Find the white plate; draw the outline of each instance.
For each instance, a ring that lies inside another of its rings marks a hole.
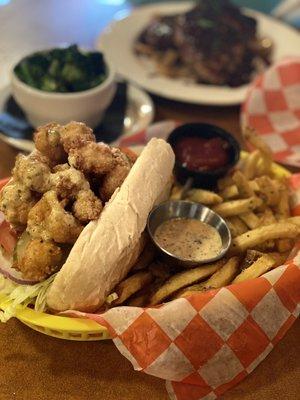
[[[127,94],[128,98],[128,103],[126,113],[124,120],[124,124],[123,137],[134,135],[134,134],[144,130],[150,125],[154,117],[154,105],[149,95],[142,90],[132,85],[129,85]],[[0,132],[0,138],[1,140],[22,151],[31,152],[34,147],[33,141],[29,140],[12,138],[7,136]],[[0,91],[0,112],[2,112],[6,101],[10,94],[10,90],[6,87]]]
[[[195,3],[189,2],[181,2],[179,3],[165,3],[143,6],[136,9],[127,17],[121,20],[115,21],[102,33],[97,42],[97,47],[103,51],[113,62],[119,74],[130,81],[139,85],[150,92],[170,99],[199,104],[216,105],[232,105],[241,103],[244,100],[248,85],[246,85],[236,88],[224,87],[192,83],[188,84],[184,81],[172,79],[158,75],[154,76],[150,73],[149,66],[134,54],[133,49],[134,42],[139,33],[144,29],[155,14],[172,14],[181,13],[189,9]],[[298,32],[292,28],[270,17],[258,12],[246,9],[245,12],[255,18],[258,23],[258,31],[261,36],[269,37],[274,43],[274,49],[273,60],[276,61],[286,56],[296,55],[300,55],[300,36]]]

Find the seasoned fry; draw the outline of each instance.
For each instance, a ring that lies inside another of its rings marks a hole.
[[[142,307],[146,305],[147,303],[148,297],[149,299],[149,294],[147,293],[145,293],[138,296],[131,298],[127,303],[128,306],[138,307]]]
[[[168,264],[164,264],[160,262],[152,262],[148,269],[153,275],[154,276],[161,279],[165,281],[167,279],[171,276],[171,268]]]
[[[244,199],[234,200],[222,203],[211,208],[215,211],[215,212],[219,214],[223,217],[228,217],[241,214],[246,213],[258,207],[262,204],[262,200],[257,197],[250,197],[252,198]]]
[[[300,227],[300,216],[293,216],[295,217],[290,217],[286,219],[286,222],[294,224]]]
[[[278,216],[279,220],[280,219],[288,218],[290,216],[290,212],[289,195],[288,190],[285,188],[283,186],[280,192],[280,199],[277,205],[276,209]]]
[[[248,180],[245,176],[241,171],[236,171],[233,175],[233,177],[232,178],[236,185],[238,189],[240,197],[245,198],[251,197],[254,196],[254,192],[250,185]]]
[[[183,187],[175,185],[172,189],[170,199],[173,200],[180,200],[182,196],[182,193]]]
[[[273,250],[277,250],[275,248],[275,240],[268,240],[256,246],[255,249],[259,250],[263,252],[268,252]]]
[[[247,225],[238,217],[236,216],[232,216],[227,219],[227,222],[233,226],[233,233],[237,233],[232,236],[238,236],[248,231]]]
[[[245,140],[249,142],[252,146],[259,150],[266,156],[271,159],[272,159],[272,152],[270,148],[263,140],[260,136],[255,133],[255,130],[249,127],[246,127],[243,132],[243,136]]]
[[[242,271],[232,282],[233,284],[241,282],[247,280],[256,278],[260,276],[268,271],[273,268],[276,263],[276,260],[271,256],[267,254],[265,254],[259,258],[250,266]]]
[[[188,200],[201,203],[205,205],[213,205],[221,203],[224,200],[219,195],[213,192],[207,190],[199,189],[192,189],[187,192],[187,197],[186,195],[187,200]]]
[[[148,241],[144,249],[136,263],[133,267],[132,270],[135,271],[142,270],[148,267],[153,260],[156,254],[156,250],[154,245],[152,243],[148,243]]]
[[[225,264],[225,260],[223,259],[214,263],[201,266],[179,273],[173,276],[169,279],[154,293],[150,299],[150,305],[154,305],[158,304],[165,299],[183,287],[185,287],[201,280],[209,276],[218,270],[222,266]]]
[[[238,197],[239,193],[238,187],[236,185],[232,185],[228,187],[227,187],[221,191],[220,192],[219,194],[223,199],[228,200],[233,198]]]
[[[274,257],[275,263],[273,267],[274,268],[275,268],[284,264],[284,263],[287,259],[289,252],[280,253],[276,252],[270,252],[272,253],[268,253],[273,259]]]
[[[264,200],[266,204],[270,206],[274,206],[279,202],[280,198],[279,186],[277,182],[269,177],[265,175],[255,179],[255,181],[258,185],[259,189],[258,196],[259,196]]]
[[[260,222],[259,218],[253,212],[249,212],[240,215],[240,219],[246,224],[249,229],[253,229],[257,227],[259,227],[258,226]]]
[[[218,270],[207,280],[199,284],[193,285],[183,289],[177,293],[175,298],[184,297],[194,293],[192,292],[203,291],[219,288],[228,285],[237,274],[239,267],[239,257],[232,257]]]
[[[269,225],[277,222],[276,218],[275,218],[274,214],[270,208],[266,208],[261,217],[260,216],[260,221],[259,225],[262,226]]]
[[[268,240],[271,240],[283,238],[296,238],[300,233],[300,226],[296,226],[295,224],[284,222],[279,222],[267,226],[263,226],[247,232],[233,239],[231,249],[233,254],[246,251],[248,249],[253,248]]]
[[[255,150],[254,152],[250,153],[246,160],[245,159],[243,171],[246,178],[249,179],[253,179],[257,174],[256,175],[256,170],[261,154],[259,150]]]
[[[231,176],[226,176],[218,180],[217,184],[220,191],[225,189],[225,188],[230,186],[234,184],[234,183]]]
[[[229,228],[231,235],[233,238],[240,235],[242,233],[239,233],[235,226],[231,221],[229,218],[227,219],[225,219],[225,221],[227,224]]]
[[[293,241],[289,239],[279,239],[276,243],[276,247],[279,253],[283,253],[291,251],[293,247]]]
[[[261,251],[254,250],[250,249],[252,250],[247,250],[245,257],[242,262],[240,266],[240,269],[241,271],[247,268],[253,264],[256,260],[264,254],[265,253],[259,252]]]
[[[117,293],[118,297],[115,301],[113,301],[112,305],[119,305],[123,303],[127,299],[142,288],[152,282],[154,276],[148,271],[141,271],[129,277],[117,285],[113,291]]]

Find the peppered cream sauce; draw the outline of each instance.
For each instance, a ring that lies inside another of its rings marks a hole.
[[[205,223],[195,219],[176,218],[164,222],[157,228],[154,234],[154,237],[157,242],[162,248],[176,256],[183,259],[199,261],[212,258],[216,256],[220,253],[222,246],[221,236],[215,228]]]

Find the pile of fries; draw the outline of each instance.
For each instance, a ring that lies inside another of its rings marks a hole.
[[[117,285],[111,298],[109,306],[124,305],[139,306],[156,305],[166,301],[204,291],[255,278],[284,263],[300,234],[300,217],[291,217],[290,192],[285,178],[280,178],[274,171],[271,151],[264,141],[250,129],[246,129],[244,133],[244,139],[252,145],[254,150],[241,160],[238,166],[228,175],[218,181],[216,192],[199,189],[191,189],[185,195],[185,199],[201,203],[211,208],[225,219],[230,229],[233,238],[231,248],[224,258],[216,262],[185,270],[179,267],[166,264],[159,260],[156,250],[152,244],[147,245],[139,260],[126,279]],[[183,188],[175,184],[171,195],[171,199],[181,199]]]

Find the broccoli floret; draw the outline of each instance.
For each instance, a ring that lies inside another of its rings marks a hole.
[[[77,45],[73,45],[66,48],[58,48],[47,51],[37,52],[21,61],[15,68],[15,72],[21,80],[31,86],[50,92],[73,92],[86,90],[96,86],[104,81],[106,76],[106,68],[102,54],[98,52],[83,52],[78,49]]]

